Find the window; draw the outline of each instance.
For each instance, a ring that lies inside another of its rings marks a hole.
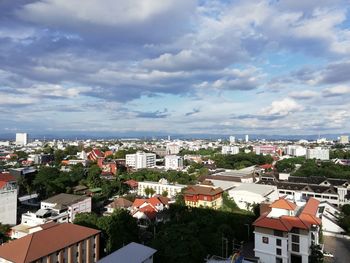
[[[276,257],[276,263],[283,263],[283,259],[281,258]]]
[[[274,235],[276,236],[283,237],[283,231],[275,230],[274,231]]]
[[[276,244],[277,246],[281,246],[281,242],[282,244],[281,239],[276,239]]]
[[[276,252],[277,255],[281,255],[281,250],[282,249],[278,248],[277,247]]]
[[[300,238],[298,235],[292,235],[292,242],[295,243],[299,243],[300,241],[299,242]]]
[[[294,228],[290,231],[293,233],[299,234],[299,229],[298,228]]]
[[[269,241],[268,237],[262,237],[262,242],[266,244],[270,243],[269,242]]]
[[[299,252],[299,244],[292,243],[292,251],[297,252]]]

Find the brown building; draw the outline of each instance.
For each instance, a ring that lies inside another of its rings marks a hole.
[[[100,241],[100,231],[93,229],[68,223],[64,223],[62,224],[54,224],[50,227],[45,229],[28,235],[24,237],[10,242],[0,247],[0,262],[27,263],[33,262],[40,263],[88,263],[97,262],[99,259]]]

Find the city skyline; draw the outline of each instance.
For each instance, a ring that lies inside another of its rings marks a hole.
[[[0,3],[0,120],[2,124],[0,134],[11,134],[22,131],[32,134],[48,134],[62,132],[66,134],[102,133],[189,134],[306,134],[345,134],[350,131],[350,15],[346,1],[327,0],[293,1],[237,1],[149,0],[143,1],[85,0],[83,7],[79,0],[49,0],[45,1],[27,0],[15,1],[5,0]]]

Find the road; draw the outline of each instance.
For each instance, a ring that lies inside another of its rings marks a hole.
[[[332,237],[328,236],[324,236],[324,250],[328,252],[330,252],[334,255],[333,259],[329,258],[325,258],[325,262],[329,262],[340,263],[350,262],[350,240],[345,239],[341,238]]]

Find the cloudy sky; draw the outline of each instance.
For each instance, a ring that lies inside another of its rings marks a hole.
[[[345,133],[350,131],[350,24],[349,1],[327,0],[265,0],[220,1],[208,0],[34,0],[0,0],[0,133],[26,131],[30,133],[48,132],[138,132],[234,134],[240,133],[293,134]]]

